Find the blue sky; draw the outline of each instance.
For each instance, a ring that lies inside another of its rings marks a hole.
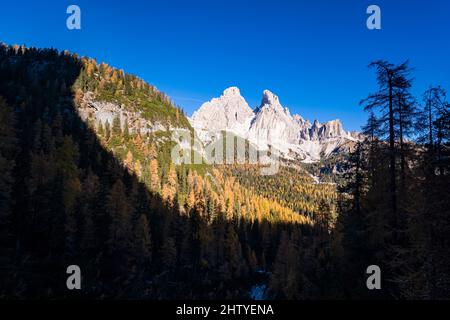
[[[340,117],[348,130],[358,129],[365,122],[366,116],[357,103],[377,88],[373,72],[366,67],[374,59],[386,59],[396,63],[409,59],[415,70],[414,94],[420,95],[430,84],[440,84],[450,91],[450,1],[446,0],[370,0],[313,1],[291,0],[188,0],[107,1],[67,0],[14,1],[10,0],[0,3],[0,41],[11,44],[65,49],[103,61],[141,77],[170,96],[190,114],[203,102],[217,96],[228,86],[237,86],[252,107],[259,105],[263,89],[269,89],[279,95],[283,105],[311,120],[316,118],[322,121]],[[82,31],[69,31],[66,27],[66,7],[71,4],[79,5],[82,12]],[[380,5],[382,12],[382,30],[371,31],[366,28],[366,8],[371,4]]]

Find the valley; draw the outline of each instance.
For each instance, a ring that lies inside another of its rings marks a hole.
[[[426,91],[424,105],[419,109],[409,91],[412,84],[408,62],[396,66],[385,61],[371,63],[378,80],[378,91],[360,103],[370,114],[362,133],[346,131],[339,120],[310,122],[284,108],[275,94],[265,89],[259,106],[252,110],[236,87],[226,89],[221,96],[203,104],[190,118],[163,93],[141,79],[106,64],[66,51],[0,44],[0,295],[17,299],[37,298],[112,299],[286,299],[291,300],[447,297],[450,280],[448,266],[448,177],[449,105],[443,87],[432,87]],[[260,174],[264,164],[259,157],[253,162],[214,163],[208,150],[218,144],[217,152],[225,146],[220,139],[239,141],[244,150],[234,150],[229,159],[249,158],[253,151],[268,151],[281,164],[273,175]],[[368,290],[363,272],[374,263],[383,270],[382,290]],[[82,291],[66,290],[66,269],[75,263],[83,274]],[[173,150],[177,147],[203,160],[195,163],[173,161]],[[172,137],[176,131],[185,132],[200,143],[181,143]]]

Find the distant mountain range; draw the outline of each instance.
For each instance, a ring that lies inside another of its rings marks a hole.
[[[304,162],[315,162],[334,154],[347,152],[362,138],[360,133],[345,131],[340,120],[329,121],[322,124],[316,120],[312,123],[298,115],[291,115],[290,111],[282,106],[278,97],[269,90],[264,90],[261,105],[253,110],[241,95],[238,87],[230,87],[223,92],[222,96],[205,103],[195,112],[189,120],[198,137],[206,145],[213,142],[218,132],[226,131],[248,140],[260,150],[266,150],[269,146],[278,151],[281,157],[290,160],[298,160]]]

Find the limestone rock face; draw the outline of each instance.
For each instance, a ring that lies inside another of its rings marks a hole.
[[[278,96],[266,89],[263,93],[260,106],[252,110],[240,93],[238,87],[232,87],[225,90],[221,96],[203,104],[193,115],[190,121],[200,139],[206,144],[213,141],[218,132],[227,131],[248,140],[262,150],[266,149],[271,146],[280,152],[280,155],[290,159],[299,159],[305,162],[315,162],[336,152],[344,152],[349,148],[345,147],[361,139],[361,135],[356,132],[346,132],[340,120],[329,121],[322,124],[317,120],[312,123],[299,115],[291,115],[289,109],[283,107]]]
[[[287,108],[283,108],[279,101],[279,98],[271,92],[266,89],[263,94],[261,105],[257,110],[246,138],[262,147],[268,144],[275,146],[282,144],[286,142],[296,144],[299,142],[299,136],[301,128],[300,124],[294,120]]]
[[[254,115],[252,110],[240,93],[240,90],[236,87],[231,87],[224,91],[221,97],[212,99],[212,100],[203,104],[192,116],[191,122],[196,130],[211,130],[215,131],[222,130],[235,131],[239,133],[247,131],[250,124],[250,120]]]

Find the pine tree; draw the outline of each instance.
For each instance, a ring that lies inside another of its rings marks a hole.
[[[382,119],[386,119],[383,124],[386,124],[385,135],[388,137],[389,149],[388,157],[389,155],[390,189],[389,195],[390,197],[390,204],[392,215],[392,222],[394,233],[394,238],[398,237],[397,230],[399,221],[397,210],[398,206],[397,199],[397,179],[396,156],[396,119],[399,118],[397,114],[399,110],[395,104],[396,95],[405,95],[411,87],[411,81],[409,77],[411,69],[408,66],[408,61],[396,66],[386,61],[380,61],[371,62],[369,66],[376,69],[377,79],[379,87],[379,91],[370,95],[360,103],[365,105],[365,110],[372,111],[377,109],[380,111]]]
[[[283,231],[281,235],[281,239],[279,244],[274,266],[274,272],[269,285],[272,292],[280,294],[278,298],[293,299],[297,297],[299,291],[298,286],[299,279],[297,273],[299,269],[298,258],[298,252],[292,240],[287,232]]]
[[[141,178],[142,174],[142,166],[140,161],[139,159],[137,160],[136,161],[134,165],[134,173],[135,173],[137,177]]]
[[[164,185],[162,191],[162,195],[164,199],[173,204],[177,190],[177,185],[178,183],[177,178],[177,174],[175,168],[175,167],[172,163],[169,168],[168,176],[167,177],[167,181]]]
[[[235,276],[239,276],[240,274],[241,261],[242,257],[241,249],[238,236],[237,235],[233,224],[229,223],[226,229],[225,240],[225,259],[229,265],[231,274]]]
[[[177,251],[174,239],[170,237],[165,240],[165,241],[161,249],[161,260],[163,269],[170,270],[176,270]]]
[[[406,177],[407,159],[410,155],[410,150],[409,145],[405,142],[412,135],[412,131],[414,127],[414,118],[416,114],[416,103],[414,98],[407,89],[397,91],[395,98],[395,112],[397,115],[395,122],[397,126],[396,134],[399,138],[399,142],[400,148],[399,152],[400,154],[400,169],[401,187],[401,191],[405,192],[406,182],[405,183]]]
[[[105,129],[104,127],[105,132],[104,137],[107,143],[110,140],[111,136],[111,129],[109,121],[107,120],[105,124]]]
[[[128,123],[128,119],[125,119],[124,124],[124,125],[123,135],[125,142],[128,142],[130,138],[130,132]]]
[[[154,192],[158,192],[160,188],[160,181],[158,171],[158,163],[156,159],[152,159],[150,162],[150,190]]]
[[[89,172],[87,176],[83,182],[83,190],[80,201],[81,206],[80,211],[80,215],[82,219],[80,236],[81,240],[80,247],[82,252],[88,255],[91,251],[95,247],[97,238],[95,233],[95,229],[94,214],[99,211],[98,196],[100,187],[100,183],[98,178],[93,172]]]
[[[157,159],[158,153],[154,143],[151,143],[150,147],[149,156],[151,160],[155,160]]]
[[[14,179],[15,159],[18,150],[16,146],[17,142],[16,140],[15,119],[13,109],[8,105],[4,99],[0,96],[0,242],[7,243],[8,236],[11,236],[12,211],[14,203],[13,194]]]
[[[134,233],[133,253],[138,265],[144,268],[148,268],[151,262],[151,238],[150,227],[146,215],[141,215],[134,228]]]
[[[114,184],[107,197],[106,204],[107,211],[110,217],[109,236],[108,242],[110,251],[117,254],[123,254],[129,250],[130,246],[131,226],[130,227],[131,208],[126,195],[124,186],[121,180],[117,180]]]
[[[97,133],[99,136],[103,136],[105,134],[105,130],[101,121],[99,121],[97,129]]]
[[[444,129],[442,124],[449,122],[445,120],[446,112],[448,116],[448,108],[445,101],[446,93],[444,89],[439,86],[437,87],[431,87],[423,94],[424,106],[418,115],[416,126],[420,134],[417,141],[426,145],[428,149],[427,160],[429,169],[433,172],[436,165],[440,168],[438,165],[439,152],[442,154],[441,149],[442,143],[439,139],[438,135],[442,136]],[[445,119],[443,121],[439,119]]]
[[[120,137],[122,134],[121,123],[120,118],[121,117],[117,116],[115,118],[114,116],[112,127],[112,133],[115,138],[118,137]]]
[[[133,155],[130,150],[129,152],[128,150],[126,157],[124,161],[124,166],[130,171],[128,172],[132,172],[134,168]]]

